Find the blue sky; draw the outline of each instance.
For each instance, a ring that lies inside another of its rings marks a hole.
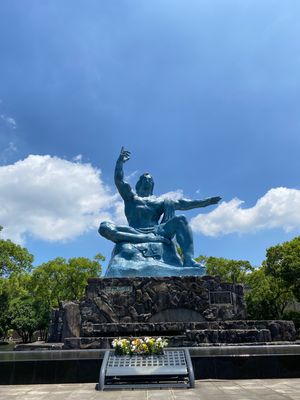
[[[1,201],[0,222],[4,227],[2,235],[25,245],[35,256],[36,265],[55,257],[93,256],[100,251],[109,258],[113,245],[97,235],[97,226],[104,218],[122,222],[121,206],[113,184],[114,164],[122,145],[132,152],[132,158],[126,165],[126,174],[133,186],[139,174],[149,170],[155,178],[155,193],[197,198],[219,195],[224,199],[221,205],[188,212],[194,232],[196,256],[201,254],[248,260],[258,266],[264,258],[266,247],[291,239],[300,233],[300,189],[299,184],[300,156],[300,3],[296,0],[242,0],[205,0],[114,1],[2,0],[0,6],[0,161]]]

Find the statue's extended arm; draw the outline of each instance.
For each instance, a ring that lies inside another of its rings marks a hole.
[[[181,199],[174,201],[174,204],[175,210],[188,210],[196,208],[205,207],[210,205],[217,204],[221,199],[221,197],[217,196],[218,197],[214,197],[202,200],[195,200]]]
[[[130,152],[125,150],[122,146],[121,151],[116,163],[114,176],[115,184],[119,192],[123,199],[127,199],[132,198],[134,194],[130,185],[125,180],[124,182],[124,177],[123,164],[130,159]]]

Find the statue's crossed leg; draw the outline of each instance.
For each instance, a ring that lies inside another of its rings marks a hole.
[[[104,237],[116,243],[124,242],[133,243],[160,242],[167,244],[175,237],[182,251],[183,257],[183,267],[198,267],[202,266],[193,259],[194,254],[193,239],[192,232],[188,224],[186,217],[182,215],[183,216],[175,216],[168,221],[150,228],[140,228],[136,229],[129,226],[119,226],[109,222],[101,222],[99,229],[99,233]]]

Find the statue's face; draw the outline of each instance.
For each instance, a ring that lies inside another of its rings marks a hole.
[[[152,195],[153,193],[154,181],[152,177],[149,173],[144,173],[146,174],[141,175],[136,185],[136,191],[139,197],[147,197]]]

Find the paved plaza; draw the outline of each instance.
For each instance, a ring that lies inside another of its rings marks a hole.
[[[94,400],[98,399],[105,400],[193,400],[256,400],[260,399],[265,400],[300,400],[300,379],[268,379],[260,380],[256,379],[254,380],[197,380],[195,389],[134,390],[127,390],[109,391],[101,392],[95,391],[95,384],[90,383],[86,384],[54,384],[36,385],[0,386],[0,400],[12,400],[16,399],[29,400]]]

